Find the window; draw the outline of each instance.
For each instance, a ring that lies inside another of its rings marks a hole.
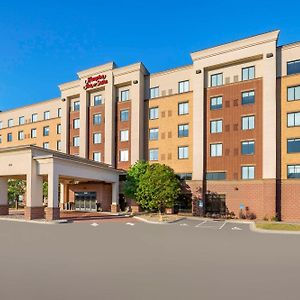
[[[19,131],[18,134],[18,140],[24,140],[24,131]]]
[[[123,142],[128,141],[129,139],[129,131],[127,130],[121,130],[120,133],[120,141]]]
[[[2,135],[0,135],[0,145],[2,142]]]
[[[26,117],[22,116],[20,117],[19,118],[19,125],[24,125],[25,123],[25,118]]]
[[[255,177],[255,167],[253,166],[242,166],[241,171],[242,169],[242,179],[248,180],[250,179],[254,179]]]
[[[287,75],[296,74],[296,73],[300,73],[300,60],[294,60],[296,61],[291,61],[287,63]]]
[[[150,99],[156,98],[159,97],[159,87],[152,87],[154,88],[150,88]]]
[[[255,116],[246,116],[242,117],[242,130],[251,130],[255,128]]]
[[[212,97],[210,100],[210,109],[213,110],[222,109],[222,96],[217,96],[219,97]]]
[[[178,176],[180,180],[192,180],[192,173],[178,173],[177,176]]]
[[[179,82],[178,87],[178,92],[181,93],[189,92],[189,80],[185,80],[187,81],[183,81]]]
[[[222,143],[218,143],[214,144],[211,144],[210,147],[210,156],[213,157],[217,157],[222,156]]]
[[[96,144],[100,144],[101,142],[101,137],[102,139],[101,133],[93,133],[93,143]]]
[[[12,142],[13,139],[12,134],[13,133],[8,133],[7,136],[7,142]]]
[[[189,155],[189,147],[187,146],[181,146],[179,147],[178,148],[178,159],[188,159]]]
[[[242,79],[243,81],[248,80],[254,79],[255,77],[255,67],[253,66],[251,67],[247,67],[242,69]]]
[[[210,133],[221,133],[222,131],[222,127],[223,121],[221,120],[212,120],[214,121],[210,121]]]
[[[125,109],[127,110],[121,110],[120,113],[120,121],[128,121],[129,117],[129,110]]]
[[[76,119],[74,119],[73,122],[73,128],[75,129],[79,129],[80,127],[80,119],[78,118]]]
[[[157,161],[158,159],[158,149],[150,149],[149,152],[149,160],[152,161]]]
[[[255,102],[255,92],[253,91],[246,91],[248,92],[243,92],[242,95],[242,103],[243,105],[248,104],[256,103]]]
[[[13,119],[9,119],[8,122],[8,127],[12,127],[13,125]]]
[[[61,134],[61,124],[57,124],[57,134]]]
[[[50,129],[49,126],[47,126],[43,128],[43,136],[49,136]]]
[[[288,139],[287,142],[287,152],[290,153],[299,153],[300,151],[300,138],[297,138],[293,139]]]
[[[0,121],[0,129],[4,128],[3,127],[3,123],[4,122]]]
[[[153,120],[154,119],[158,119],[158,115],[159,111],[158,107],[153,107],[149,109],[149,119]]]
[[[184,115],[189,113],[189,103],[187,102],[181,102],[183,103],[178,103],[178,115]]]
[[[206,180],[225,180],[226,178],[226,172],[207,172],[206,175]]]
[[[123,90],[125,91],[121,91],[121,98],[120,96],[121,102],[122,102],[130,100],[129,99],[129,90]]]
[[[288,165],[287,168],[287,177],[290,178],[300,178],[300,165]]]
[[[79,136],[75,136],[74,138],[73,136],[73,146],[75,147],[79,147],[80,143],[80,139]]]
[[[57,151],[60,151],[61,149],[61,141],[59,141],[61,140],[57,141],[57,146],[56,144],[57,148],[56,146]]]
[[[295,86],[293,87],[288,87],[287,92],[288,101],[291,101],[300,100],[300,86]]]
[[[34,127],[32,130],[31,128],[31,138],[36,138],[37,136],[37,131]]]
[[[296,112],[294,113],[288,113],[287,115],[288,127],[293,127],[300,126],[300,112]]]
[[[149,140],[158,140],[159,133],[159,129],[157,128],[151,128],[149,131]]]
[[[43,145],[44,150],[45,149],[49,149],[49,142],[44,142]]]
[[[100,114],[94,114],[93,117],[93,125],[100,125],[102,121],[102,115]]]
[[[37,122],[38,120],[38,116],[35,112],[34,115],[33,113],[31,118],[32,122]]]
[[[94,106],[96,106],[100,105],[104,103],[102,96],[103,95],[98,95],[94,96]]]
[[[189,125],[187,124],[180,124],[182,125],[178,125],[178,137],[188,137],[189,135]]]
[[[50,118],[50,111],[45,111],[44,114],[44,120],[49,120]]]
[[[57,113],[57,117],[61,117],[62,113],[62,109],[60,108],[58,108]]]
[[[224,85],[223,84],[223,73],[221,73],[217,74],[211,75],[211,87],[218,86]]]
[[[241,153],[244,155],[251,155],[255,153],[255,142],[253,141],[243,141],[241,144]]]
[[[121,163],[122,162],[127,162],[129,158],[129,154],[128,150],[120,150],[119,155]]]
[[[80,109],[80,101],[75,101],[73,104],[73,111],[79,111]]]
[[[101,153],[99,152],[94,152],[93,155],[93,160],[99,162],[101,162]]]

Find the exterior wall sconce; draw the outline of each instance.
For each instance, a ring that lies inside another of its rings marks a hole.
[[[235,187],[234,190],[237,191],[240,189],[237,187]]]
[[[202,70],[198,69],[197,71],[196,69],[196,74],[201,74],[202,72]]]
[[[268,58],[270,58],[274,56],[273,53],[267,53],[266,56]]]
[[[138,84],[138,80],[134,80],[133,83],[134,84]]]
[[[64,98],[62,98],[61,101],[64,102],[67,100]]]

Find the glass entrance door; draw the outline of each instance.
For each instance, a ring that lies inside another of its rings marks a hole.
[[[96,192],[76,192],[75,195],[75,210],[86,211],[96,211]]]

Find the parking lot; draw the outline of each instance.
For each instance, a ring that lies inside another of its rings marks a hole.
[[[122,222],[90,222],[54,225],[20,223],[8,221],[0,221],[0,300],[71,299],[199,299],[299,299],[299,282],[298,278],[300,263],[299,253],[300,245],[300,235],[280,235],[256,233],[249,230],[249,225],[245,224],[208,220],[182,220],[172,224],[162,225],[146,224],[129,219]]]

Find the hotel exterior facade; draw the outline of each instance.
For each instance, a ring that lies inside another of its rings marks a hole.
[[[260,219],[277,216],[285,220],[300,220],[300,43],[277,46],[279,31],[273,31],[215,47],[191,53],[192,64],[185,66],[150,74],[142,63],[117,68],[113,62],[79,72],[77,80],[59,85],[61,97],[0,113],[0,149],[22,145],[34,145],[105,163],[115,168],[126,170],[139,159],[167,164],[186,182],[187,194],[192,195],[193,214],[201,215],[214,197],[221,199],[229,212],[233,212],[238,217],[241,210],[253,213]],[[106,188],[92,182],[80,184],[66,182],[63,187],[64,202],[74,202],[79,192],[91,192],[103,195]]]

